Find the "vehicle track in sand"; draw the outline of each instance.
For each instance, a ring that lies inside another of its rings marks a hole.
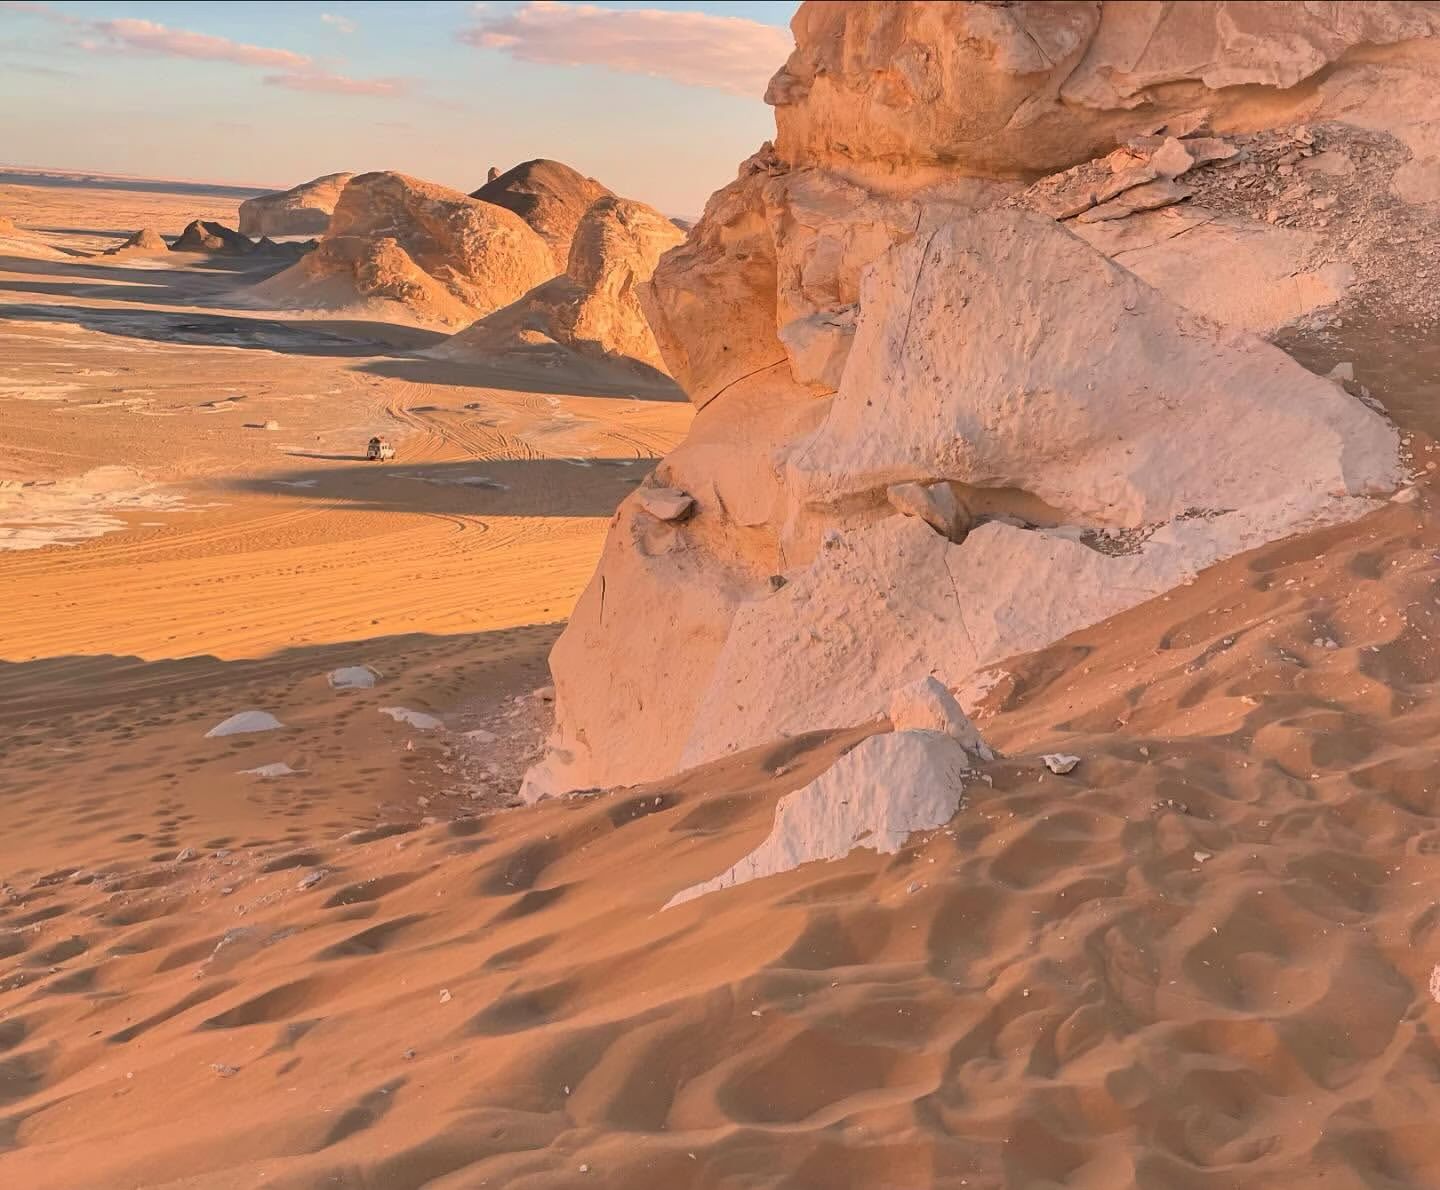
[[[648,417],[632,429],[628,402],[569,399],[560,419],[552,397],[385,379],[287,412],[326,421],[293,426],[314,449],[291,451],[287,462],[308,464],[306,470],[200,472],[180,481],[187,511],[125,516],[133,528],[66,547],[0,555],[0,579],[13,593],[0,637],[0,661],[129,656],[154,660],[210,654],[222,658],[260,657],[282,648],[416,632],[452,635],[563,619],[593,567],[611,508],[642,472],[586,470],[590,459],[645,459],[666,445]],[[336,418],[348,425],[391,425],[397,457],[385,465],[366,464],[348,445],[334,448]],[[179,434],[204,433],[204,470],[228,465],[225,443],[238,427],[200,418],[191,423],[168,422]],[[99,432],[135,433],[136,421],[119,412],[85,421]],[[671,442],[683,423],[671,409]],[[495,486],[480,482],[493,470]]]

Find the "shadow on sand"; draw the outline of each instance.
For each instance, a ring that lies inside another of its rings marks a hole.
[[[368,664],[384,670],[388,659],[442,649],[448,657],[475,658],[460,662],[467,697],[512,694],[517,666],[530,686],[543,683],[547,656],[563,624],[543,623],[506,629],[448,635],[414,633],[287,648],[257,659],[223,660],[207,654],[178,659],[148,660],[133,656],[104,654],[59,656],[19,662],[0,660],[0,744],[19,727],[32,722],[41,731],[54,732],[54,716],[77,712],[93,715],[98,701],[120,712],[152,698],[170,699],[188,692],[233,688],[237,702],[243,702],[246,686],[284,679],[304,680],[343,666]]]
[[[160,267],[102,263],[95,256],[71,264],[0,255],[0,293],[111,302],[117,306],[70,303],[0,303],[0,320],[69,323],[100,333],[157,342],[259,349],[298,355],[349,358],[384,356],[358,366],[359,371],[410,383],[546,394],[683,402],[686,394],[667,375],[638,360],[613,361],[589,358],[551,344],[522,356],[445,360],[419,354],[448,341],[450,333],[373,320],[295,317],[263,310],[250,313],[234,308],[249,305],[240,290],[289,267],[289,260],[184,255],[183,262],[160,257]]]
[[[0,321],[69,323],[100,333],[162,343],[261,349],[286,354],[353,358],[408,351],[431,345],[445,337],[435,332],[380,323],[289,320],[243,315],[66,305],[0,305]],[[163,300],[152,294],[149,301]]]
[[[364,462],[357,456],[324,455],[312,457],[353,462],[354,466],[302,469],[269,475],[215,480],[212,485],[217,491],[295,495],[365,511],[468,517],[609,517],[659,460],[652,458],[481,460],[413,464]]]
[[[628,398],[647,401],[682,402],[688,398],[670,377],[637,361],[614,363],[575,358],[573,364],[540,363],[514,359],[479,359],[456,361],[414,356],[377,361],[362,366],[359,370],[384,377],[422,384],[461,387],[480,387],[541,394]]]

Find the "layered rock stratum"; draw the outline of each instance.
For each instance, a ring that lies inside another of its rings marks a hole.
[[[492,168],[486,183],[472,193],[471,197],[509,210],[523,218],[551,247],[557,273],[568,267],[572,241],[580,221],[596,200],[613,194],[607,187],[560,162],[546,159],[525,161],[500,175]]]
[[[775,738],[884,716],[895,691],[929,675],[961,691],[1002,662],[1169,590],[1220,559],[1290,534],[1364,514],[1402,481],[1395,431],[1384,417],[1260,338],[1362,300],[1424,317],[1434,290],[1422,282],[1435,261],[1431,181],[1440,167],[1440,4],[813,3],[794,17],[795,51],[768,88],[778,132],[711,201],[685,243],[663,257],[640,296],[665,363],[699,410],[690,435],[647,480],[686,515],[661,518],[643,490],[620,506],[599,566],[552,655],[558,717],[546,759],[526,778],[527,797],[653,779]],[[1387,268],[1381,224],[1394,228],[1411,268]]]
[[[239,209],[239,232],[252,237],[320,236],[328,231],[333,213],[344,188],[355,174],[343,172],[322,176],[284,191],[260,196],[241,203]]]
[[[511,302],[555,274],[549,245],[519,215],[438,185],[393,172],[359,174],[344,188],[327,232],[315,250],[286,271],[249,290],[259,302],[289,308],[343,311],[433,326],[461,327]]]
[[[666,217],[642,203],[607,195],[594,202],[575,228],[565,273],[535,288],[517,302],[494,313],[449,340],[436,353],[449,358],[514,357],[533,361],[563,363],[571,353],[661,370],[664,364],[639,302],[638,287],[649,280],[661,255],[684,240],[683,233]]]

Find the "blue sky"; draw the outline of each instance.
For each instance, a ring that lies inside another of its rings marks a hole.
[[[651,0],[594,4],[517,0],[481,4],[456,2],[36,3],[0,0],[0,163],[280,186],[338,170],[397,169],[467,190],[483,182],[487,168],[542,156],[563,160],[617,190],[674,214],[697,214],[708,194],[733,177],[736,164],[773,133],[772,113],[761,101],[765,78],[784,61],[794,0]]]

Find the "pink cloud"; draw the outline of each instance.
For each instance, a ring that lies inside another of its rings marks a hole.
[[[481,14],[477,25],[459,32],[459,39],[472,45],[498,50],[520,60],[545,65],[593,65],[620,72],[666,78],[687,85],[714,88],[759,99],[774,71],[783,64],[793,45],[787,30],[746,19],[694,12],[641,9],[614,9],[548,0],[532,0],[491,19]]]
[[[353,95],[393,96],[407,93],[410,87],[408,80],[398,78],[380,79],[355,79],[318,70],[305,70],[288,72],[266,76],[263,81],[268,85],[288,88],[293,90]]]
[[[51,22],[66,24],[78,24],[78,19],[54,9],[50,4],[30,2],[26,0],[0,0],[0,9],[35,16]]]
[[[290,51],[239,43],[223,37],[173,29],[147,20],[135,19],[116,19],[88,22],[86,28],[99,39],[82,42],[82,47],[99,52],[119,52],[134,51],[187,59],[224,61],[248,65],[297,68],[307,67],[313,61],[310,57]]]

